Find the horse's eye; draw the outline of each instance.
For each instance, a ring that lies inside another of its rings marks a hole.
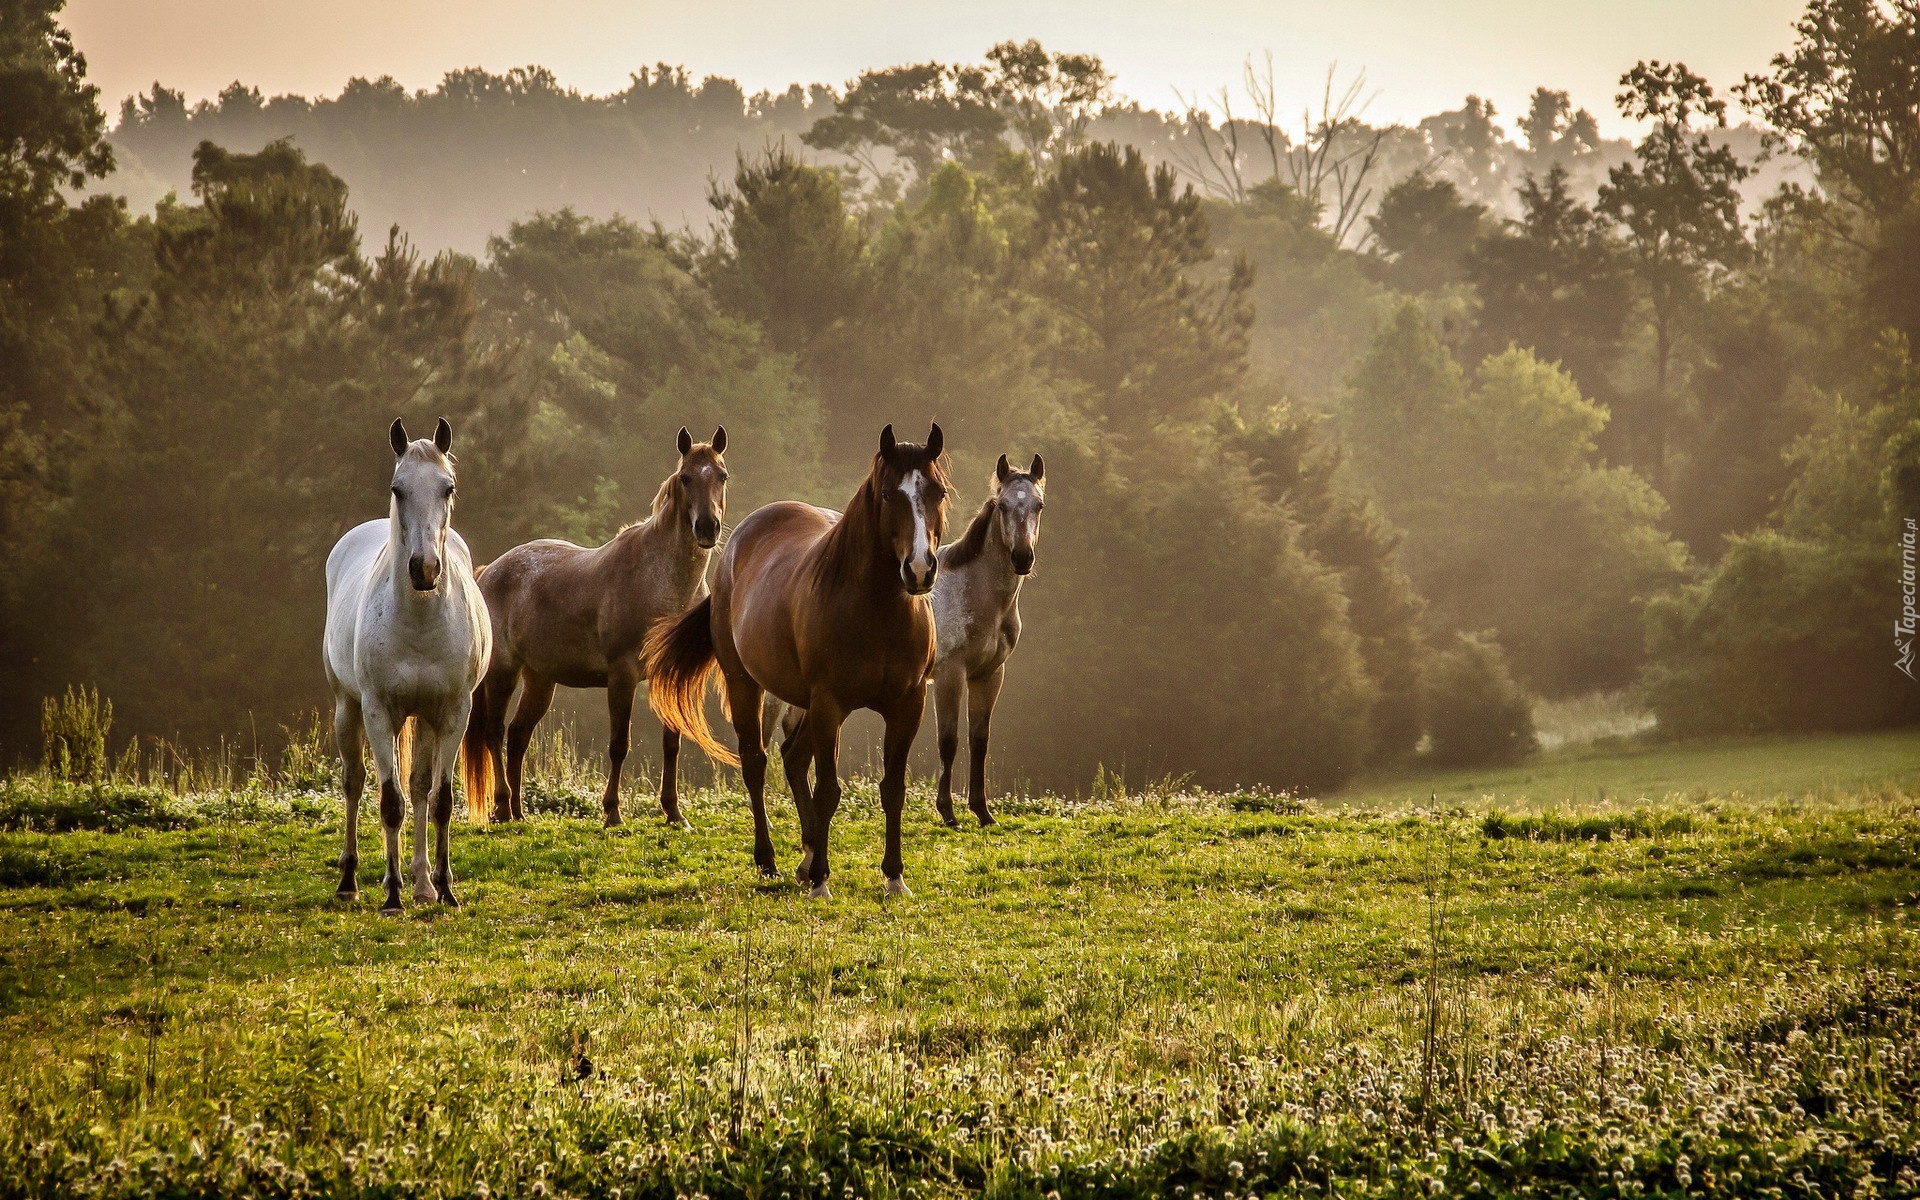
[[[684,485],[691,485],[693,481],[692,475],[686,472],[682,472],[679,477],[680,481]]]
[[[393,496],[397,499],[401,498],[403,494],[401,488],[396,485],[390,489]]]
[[[729,478],[729,474],[726,471],[722,470],[718,472],[718,478],[721,483],[727,482]]]

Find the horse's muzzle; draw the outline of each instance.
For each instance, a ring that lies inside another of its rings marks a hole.
[[[413,588],[418,591],[431,591],[436,587],[441,568],[438,558],[430,556],[412,556],[409,561],[409,576]]]
[[[1011,564],[1015,573],[1021,576],[1029,575],[1033,567],[1035,556],[1034,551],[1030,549],[1014,549],[1010,554]]]
[[[901,564],[900,572],[903,584],[908,594],[914,596],[925,595],[932,591],[938,570],[937,560],[930,560],[923,574],[917,571],[912,561],[908,560]]]
[[[693,521],[693,531],[696,543],[701,549],[711,549],[718,540],[720,525],[718,520],[710,516],[703,516]]]

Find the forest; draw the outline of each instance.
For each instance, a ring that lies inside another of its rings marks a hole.
[[[0,678],[0,760],[38,758],[43,699],[80,685],[111,699],[118,733],[275,746],[326,696],[318,655],[326,550],[382,503],[388,421],[458,429],[461,529],[481,563],[535,536],[596,543],[645,514],[681,427],[730,429],[731,521],[777,497],[839,505],[862,474],[881,424],[945,427],[961,515],[977,505],[997,455],[1046,455],[1050,512],[994,744],[1004,777],[1071,789],[1100,774],[1317,790],[1422,752],[1438,763],[1513,762],[1533,749],[1532,700],[1627,690],[1670,735],[1888,729],[1920,720],[1912,669],[1914,541],[1920,486],[1920,10],[1859,0],[1812,0],[1763,72],[1709,81],[1678,63],[1643,61],[1622,75],[1615,104],[1641,133],[1610,141],[1547,80],[1508,132],[1480,97],[1411,127],[1366,124],[1364,79],[1329,72],[1322,107],[1297,124],[1275,111],[1273,69],[1255,58],[1219,94],[1164,113],[1121,97],[1098,58],[1024,41],[991,46],[978,62],[880,65],[850,81],[758,95],[669,66],[638,70],[626,92],[585,97],[540,70],[452,72],[431,92],[356,78],[336,98],[267,97],[241,84],[196,105],[160,84],[109,112],[51,0],[0,0]]]

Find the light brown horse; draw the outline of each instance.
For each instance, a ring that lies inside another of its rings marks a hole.
[[[549,708],[556,686],[607,689],[610,724],[609,773],[603,799],[605,825],[620,825],[619,782],[628,751],[633,697],[643,674],[641,656],[647,633],[656,623],[680,613],[706,592],[705,572],[724,519],[726,430],[721,426],[710,443],[694,443],[686,428],[678,432],[679,465],[657,490],[650,517],[593,550],[550,538],[515,547],[482,570],[478,582],[492,615],[493,661],[477,689],[461,751],[470,815],[484,821],[489,796],[494,820],[522,820],[522,770],[531,734]],[[667,822],[685,826],[676,795],[680,732],[664,729],[660,802]],[[525,687],[510,727],[505,713],[517,684]]]
[[[885,721],[883,777],[880,788],[886,831],[882,869],[890,894],[905,895],[900,834],[908,754],[920,723],[936,647],[929,594],[934,584],[948,488],[939,425],[935,424],[924,446],[896,442],[891,424],[884,430],[867,478],[842,514],[796,502],[771,503],[745,518],[729,539],[708,598],[649,636],[646,657],[650,703],[665,725],[691,738],[717,760],[742,766],[755,826],[755,861],[764,876],[778,874],[763,803],[767,760],[761,704],[767,692],[807,713],[782,744],[783,761],[799,812],[804,850],[798,874],[818,898],[829,895],[829,831],[843,792],[837,776],[838,732],[849,713],[862,707],[878,711]],[[717,665],[740,750],[738,759],[716,741],[703,713],[707,682]]]

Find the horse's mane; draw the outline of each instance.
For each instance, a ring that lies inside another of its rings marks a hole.
[[[997,487],[985,500],[961,537],[944,548],[941,558],[942,568],[955,568],[962,567],[976,560],[984,551],[991,532],[991,524],[999,493]]]
[[[861,569],[874,541],[881,508],[880,482],[885,466],[884,456],[876,454],[868,474],[834,526],[823,538],[818,565],[822,585],[827,586],[853,578]],[[922,468],[944,491],[950,487],[944,456],[924,464]]]
[[[418,439],[409,443],[402,459],[426,463],[430,465],[443,466],[451,474],[456,474],[457,458],[451,451],[441,452],[429,439]]]

